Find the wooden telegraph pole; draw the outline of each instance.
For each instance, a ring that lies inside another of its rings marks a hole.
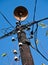
[[[33,59],[31,54],[29,46],[30,42],[27,40],[26,35],[24,31],[18,33],[19,46],[21,57],[22,61],[22,65],[34,65]],[[21,43],[23,44],[20,44]]]
[[[14,15],[17,20],[18,20],[20,21],[16,23],[17,26],[16,27],[17,31],[16,29],[18,38],[19,45],[20,55],[21,55],[22,65],[34,65],[33,59],[31,54],[29,45],[30,43],[27,38],[26,35],[26,34],[22,29],[20,20],[21,22],[22,20],[23,22],[24,18],[25,20],[28,14],[28,12],[26,8],[22,6],[17,7],[14,11]]]

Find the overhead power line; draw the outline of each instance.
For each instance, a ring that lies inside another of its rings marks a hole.
[[[8,20],[2,12],[0,10],[0,13],[6,21],[6,22],[10,24],[13,29],[14,27]]]
[[[38,24],[39,23],[36,23],[36,27],[34,32],[34,24],[32,25],[32,29],[31,34],[34,34],[34,38],[36,49],[37,47],[36,42],[37,36]],[[37,0],[35,0],[34,7],[33,19],[33,22],[35,22],[36,11],[37,5]]]
[[[34,22],[35,20],[36,10],[37,4],[37,0],[35,0],[35,1],[34,5],[35,3],[34,8],[33,19]],[[32,27],[32,31],[33,33],[34,26],[33,24]]]
[[[35,48],[31,45],[31,47],[39,53],[44,59],[48,61],[48,58],[47,58],[40,52],[38,48],[37,49]]]
[[[36,10],[37,4],[37,0],[35,0],[34,11],[33,18],[33,22],[35,20]]]

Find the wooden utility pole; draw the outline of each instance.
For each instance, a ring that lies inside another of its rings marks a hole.
[[[31,54],[30,49],[29,47],[30,43],[27,38],[26,35],[26,34],[23,30],[25,27],[22,28],[21,24],[21,20],[22,21],[26,19],[28,15],[28,11],[25,7],[21,6],[20,6],[16,8],[15,7],[14,14],[15,18],[19,21],[16,23],[17,27],[16,25],[16,30],[18,38],[19,46],[20,53],[22,62],[22,65],[34,65],[33,59]],[[23,44],[20,44],[21,43]]]
[[[20,46],[19,47],[20,52],[22,63],[22,65],[34,65],[33,57],[32,57],[29,46],[30,43],[26,37],[26,33],[24,31],[20,31],[19,33],[18,31],[18,38],[19,44],[21,41],[22,45]]]

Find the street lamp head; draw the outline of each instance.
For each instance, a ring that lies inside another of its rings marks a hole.
[[[14,12],[14,16],[18,21],[22,21],[26,19],[28,15],[28,13],[27,9],[23,6],[19,6],[15,8]]]

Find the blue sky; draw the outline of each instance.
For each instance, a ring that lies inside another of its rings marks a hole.
[[[14,18],[14,13],[13,15],[14,10],[16,7],[22,5],[20,6],[25,6],[28,10],[28,16],[26,20],[25,19],[24,23],[27,22],[25,23],[30,22],[32,22],[33,18],[34,1],[36,0],[0,0],[0,10],[3,14],[4,12],[4,14],[10,22],[15,28],[16,24],[15,24],[17,20]],[[19,62],[15,62],[14,60],[14,56],[16,56],[13,54],[13,50],[16,49],[18,52],[19,54],[18,41],[17,40],[14,42],[11,41],[11,38],[14,36],[15,37],[18,35],[13,35],[11,36],[0,40],[0,64],[1,65],[20,65],[18,64],[23,65],[21,63],[21,59]],[[38,31],[38,36],[39,42],[38,47],[41,52],[48,58],[48,42],[47,44],[48,40],[48,37],[45,35],[46,31],[47,30],[48,30],[47,28],[44,28],[44,29],[39,26]],[[37,3],[36,17],[35,20],[38,20],[43,18],[48,17],[48,0],[38,0]],[[30,47],[32,55],[34,60],[34,64],[37,65],[42,65],[42,63],[45,63],[45,65],[48,65],[48,62],[39,54],[34,50],[31,48]],[[10,27],[10,26],[1,15],[0,13],[0,29]],[[7,53],[7,55],[8,56],[4,57],[1,56],[3,53]],[[45,23],[47,25],[48,25],[48,21],[47,20],[42,22]],[[34,41],[32,40],[31,41],[31,42],[34,46]],[[1,37],[2,33],[0,30],[0,35]],[[20,54],[17,55],[18,57],[19,55]]]

